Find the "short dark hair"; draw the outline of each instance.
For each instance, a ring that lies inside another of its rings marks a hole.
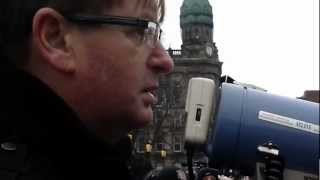
[[[61,13],[67,14],[80,13],[98,13],[102,11],[106,8],[110,9],[117,3],[121,3],[121,0],[5,0],[1,2],[0,11],[0,63],[5,59],[19,65],[23,65],[25,62],[28,56],[28,44],[31,32],[32,32],[32,25],[33,17],[37,11],[41,8],[46,7],[50,7],[56,10]],[[164,0],[158,0],[157,4],[159,11],[159,20],[162,21],[164,14]],[[146,3],[151,0],[144,0]]]

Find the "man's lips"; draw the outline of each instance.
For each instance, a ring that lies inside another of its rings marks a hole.
[[[157,98],[157,94],[156,92],[159,87],[157,86],[152,86],[145,88],[143,91],[143,93],[146,93],[147,97],[146,95],[145,103],[149,105],[150,105],[154,104],[153,105],[157,104],[158,99]]]

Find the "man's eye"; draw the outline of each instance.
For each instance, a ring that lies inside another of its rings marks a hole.
[[[136,34],[143,37],[145,33],[145,30],[141,28],[136,30]]]
[[[144,29],[140,28],[133,28],[129,30],[126,32],[126,33],[128,37],[133,39],[139,41],[139,42],[143,40],[145,32]]]

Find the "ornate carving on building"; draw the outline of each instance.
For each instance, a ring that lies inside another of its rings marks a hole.
[[[213,22],[212,7],[207,0],[184,0],[181,10],[180,21],[180,26],[182,30],[182,41],[181,50],[168,49],[168,52],[175,62],[175,70],[170,74],[160,79],[160,88],[158,92],[158,97],[159,101],[154,110],[154,121],[150,126],[145,129],[135,132],[136,136],[136,148],[139,148],[139,153],[144,151],[140,149],[149,141],[151,142],[153,149],[150,156],[154,166],[163,166],[164,164],[171,165],[184,163],[186,159],[184,147],[185,113],[185,102],[189,79],[193,77],[203,77],[212,79],[218,84],[220,81],[222,62],[219,61],[217,48],[213,40]],[[161,157],[161,150],[166,150],[166,157]]]

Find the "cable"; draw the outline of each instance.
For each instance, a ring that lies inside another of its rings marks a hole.
[[[188,170],[189,180],[194,180],[195,178],[195,176],[193,172],[193,160],[192,160],[194,153],[194,148],[190,146],[187,146],[186,148],[187,152],[187,156]]]

